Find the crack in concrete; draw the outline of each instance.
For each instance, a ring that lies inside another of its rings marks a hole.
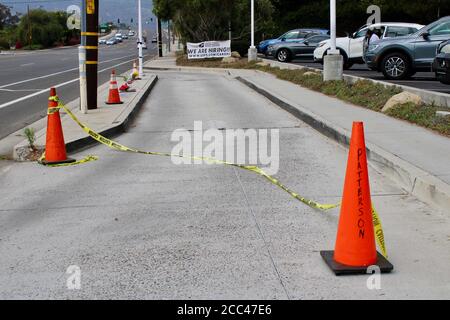
[[[286,295],[288,300],[291,300],[290,296],[281,277],[280,273],[277,267],[273,257],[271,253],[266,239],[265,238],[260,225],[252,208],[246,192],[239,175],[236,168],[233,168],[233,170],[242,190],[245,200],[249,209],[251,213],[257,229],[260,236],[263,241],[268,254],[275,271],[282,287]]]

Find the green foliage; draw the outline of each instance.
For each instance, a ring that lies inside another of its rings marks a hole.
[[[248,39],[250,35],[250,1],[246,0],[154,0],[154,13],[160,18],[164,20],[172,19],[177,32],[185,42],[189,41],[196,42],[212,40],[221,40],[228,39],[229,25],[231,25],[232,33],[232,39],[236,40],[241,39]],[[273,26],[272,16],[273,12],[272,0],[257,0],[256,5],[255,19],[258,33]]]
[[[24,15],[20,21],[18,28],[18,36],[22,43],[28,45],[30,38],[30,28],[31,30],[31,48],[36,46],[45,47],[51,47],[58,43],[65,43],[74,35],[76,31],[68,30],[66,25],[67,17],[67,13],[63,12],[52,12],[39,9],[31,10],[29,16],[28,14]]]
[[[424,105],[418,106],[412,103],[407,103],[405,104],[399,105],[387,111],[388,115],[411,122],[419,125],[439,132],[444,135],[450,136],[450,116],[437,116],[436,111],[443,109],[430,105]]]
[[[11,12],[10,7],[4,5],[0,3],[0,30],[4,29],[4,28],[13,26],[18,23],[19,19],[18,15],[13,15]]]
[[[24,131],[24,133],[28,141],[29,145],[30,148],[34,150],[35,148],[35,143],[36,139],[35,132],[34,128],[26,128]]]

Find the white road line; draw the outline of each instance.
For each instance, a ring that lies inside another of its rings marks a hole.
[[[36,64],[34,63],[29,63],[20,65],[22,67],[31,66]]]
[[[77,70],[80,69],[77,67],[75,68],[74,68],[62,71],[47,75],[29,79],[20,81],[18,82],[8,84],[1,86],[0,85],[0,89],[24,83],[41,79],[47,78],[58,75]],[[130,57],[131,56],[136,56],[134,55],[128,55],[126,56],[125,56],[117,58],[104,61],[102,61],[99,63],[100,65],[106,63],[121,59]]]
[[[0,109],[7,107],[14,104],[31,98],[48,92],[49,89],[44,89],[37,92],[17,99],[0,105]],[[125,64],[130,62],[135,61],[135,59],[131,59],[126,61],[107,68],[98,71],[98,73],[101,73],[114,68]],[[72,80],[58,84],[53,86],[55,88],[59,88],[75,82],[79,81],[79,78],[77,78]]]
[[[43,89],[16,89],[18,90],[10,89],[0,89],[0,91],[9,92],[26,92],[39,91]]]

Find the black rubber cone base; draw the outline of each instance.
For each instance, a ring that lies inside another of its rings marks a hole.
[[[55,162],[51,162],[44,160],[43,159],[42,164],[47,165],[52,165],[65,164],[77,162],[75,161],[77,160],[70,158],[65,159],[67,160]]]
[[[113,103],[105,102],[107,105],[119,105],[125,103],[123,102]]]
[[[362,267],[356,267],[344,265],[339,263],[334,260],[334,251],[321,251],[320,253],[322,257],[326,263],[330,268],[337,276],[342,275],[367,274],[368,267],[360,266]],[[381,273],[388,273],[392,271],[394,267],[384,256],[377,252],[377,261],[376,265],[380,268]]]

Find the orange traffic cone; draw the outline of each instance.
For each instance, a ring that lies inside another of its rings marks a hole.
[[[115,70],[112,70],[110,83],[110,87],[108,101],[105,103],[110,105],[115,104],[123,104],[123,103],[120,99],[120,98],[117,81],[116,78]]]
[[[67,158],[66,148],[65,145],[60,115],[58,107],[58,103],[56,100],[57,97],[55,88],[50,88],[50,98],[48,104],[48,118],[46,139],[45,158],[42,162],[44,164],[54,164],[71,163],[76,161],[73,159]]]
[[[322,257],[336,275],[349,274],[366,273],[369,266],[376,265],[380,268],[381,272],[390,272],[394,268],[381,254],[377,253],[373,226],[372,209],[369,181],[363,123],[361,122],[354,122],[353,127],[345,181],[343,198],[335,247],[335,251],[321,251]]]

